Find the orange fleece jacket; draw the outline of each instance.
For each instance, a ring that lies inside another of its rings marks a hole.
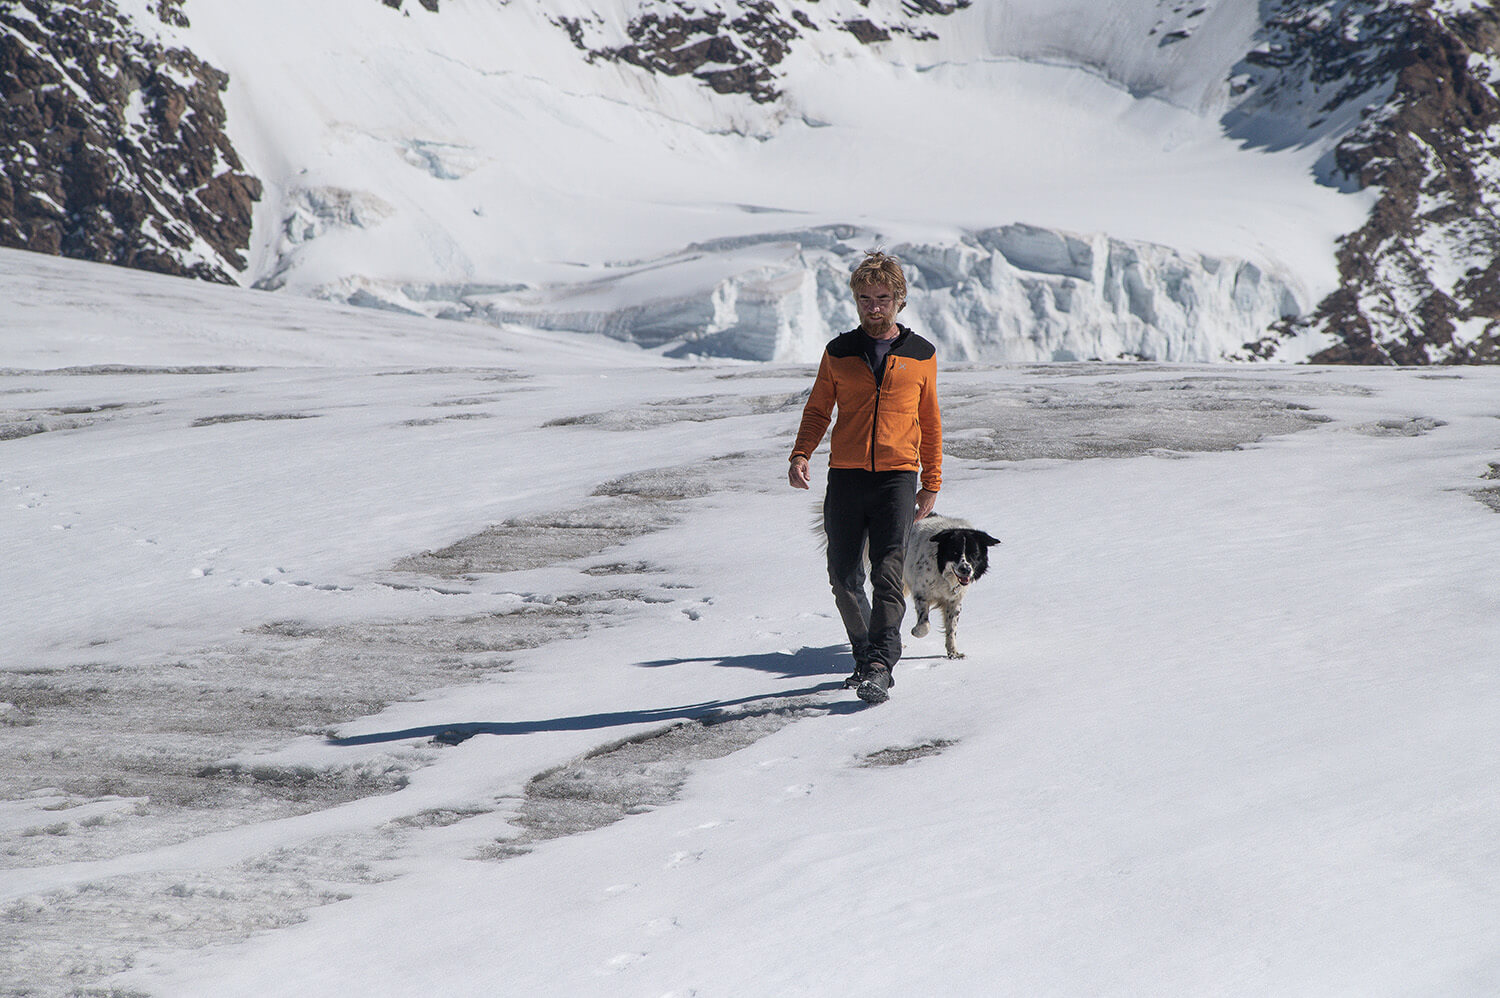
[[[811,458],[837,411],[830,446],[830,468],[859,468],[874,471],[920,471],[922,488],[936,493],[941,486],[942,433],[937,391],[936,350],[930,342],[903,326],[884,362],[883,377],[878,384],[864,353],[865,334],[858,328],[832,339],[825,350],[811,395],[806,403],[791,457]]]

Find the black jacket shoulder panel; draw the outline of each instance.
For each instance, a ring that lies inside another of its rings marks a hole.
[[[858,357],[863,356],[863,334],[861,329],[857,327],[830,340],[825,349],[831,357],[838,358]]]
[[[932,343],[904,326],[899,326],[901,332],[892,348],[892,354],[917,360],[926,360],[935,356],[936,350]],[[861,328],[856,327],[830,340],[826,348],[829,355],[835,358],[864,357],[866,337]]]
[[[923,362],[936,356],[936,348],[932,343],[918,334],[909,332],[892,350],[898,355]]]

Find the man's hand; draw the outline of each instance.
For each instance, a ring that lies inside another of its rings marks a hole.
[[[790,463],[788,477],[789,483],[792,487],[806,490],[810,488],[809,462],[806,458],[799,456],[792,459]]]
[[[937,493],[922,488],[917,496],[915,520],[921,520],[932,513],[937,499]]]

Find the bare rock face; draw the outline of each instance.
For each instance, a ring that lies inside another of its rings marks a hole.
[[[248,248],[253,204],[262,195],[260,181],[246,172],[224,132],[225,112],[219,97],[228,77],[182,48],[168,48],[142,33],[130,19],[104,0],[11,0],[0,13],[0,245],[228,283],[246,266],[241,252]],[[152,9],[162,28],[187,27],[180,0],[157,0]]]
[[[1275,114],[1288,115],[1299,102],[1307,136],[1348,123],[1347,133],[1323,164],[1322,180],[1350,189],[1379,188],[1379,198],[1365,226],[1341,239],[1338,251],[1341,285],[1305,318],[1279,324],[1266,338],[1246,346],[1246,356],[1274,357],[1287,338],[1313,333],[1330,344],[1311,358],[1322,363],[1439,364],[1500,362],[1500,165],[1500,13],[1493,5],[1434,0],[1395,4],[1371,2],[1287,3],[1266,25],[1267,48],[1250,59],[1247,86],[1258,89],[1227,123],[1247,138],[1264,137]]]
[[[628,21],[623,38],[610,30],[603,18],[560,17],[555,21],[590,60],[620,61],[666,76],[690,75],[720,94],[742,93],[761,103],[771,103],[781,96],[776,69],[799,37],[822,30],[846,31],[863,44],[874,44],[901,34],[924,39],[937,37],[924,22],[970,6],[971,0],[907,0],[895,10],[851,20],[822,19],[815,4],[790,10],[770,0],[750,0],[732,5],[732,14],[695,5],[691,0],[664,0],[640,11]]]

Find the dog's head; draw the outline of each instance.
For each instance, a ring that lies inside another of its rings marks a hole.
[[[967,586],[984,575],[988,566],[988,548],[1002,542],[983,531],[972,528],[954,528],[941,531],[933,535],[932,540],[937,548],[937,559],[940,572],[961,586]]]

